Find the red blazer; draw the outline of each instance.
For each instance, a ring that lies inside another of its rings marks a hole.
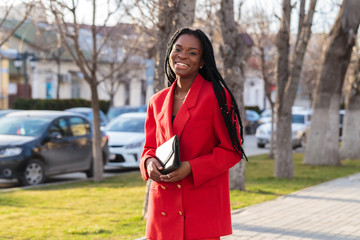
[[[173,82],[172,86],[157,93],[150,99],[145,127],[146,139],[140,165],[141,174],[144,180],[149,179],[144,164],[146,159],[155,155],[156,148],[174,135],[178,135],[180,142],[180,153],[181,161],[189,161],[192,169],[192,174],[176,183],[159,183],[151,181],[146,234],[147,239],[154,240],[170,240],[197,239],[224,236],[232,233],[229,191],[229,169],[241,160],[241,155],[233,149],[211,82],[204,80],[199,73],[194,81],[188,94],[176,116],[172,125],[171,121],[174,90],[177,82]],[[231,98],[227,93],[228,104]]]

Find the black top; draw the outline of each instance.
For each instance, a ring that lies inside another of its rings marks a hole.
[[[176,116],[177,115],[173,115],[172,118],[172,123],[173,123]]]

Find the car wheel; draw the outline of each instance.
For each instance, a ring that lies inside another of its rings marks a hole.
[[[85,172],[87,177],[87,178],[91,178],[94,177],[94,170],[93,165],[93,161],[92,159],[90,166],[90,168]]]
[[[41,161],[37,160],[30,160],[27,164],[25,169],[24,174],[20,180],[21,183],[26,186],[31,185],[37,185],[43,183],[45,179],[45,170],[44,165]]]
[[[260,148],[265,148],[265,144],[261,143],[257,143],[257,147]]]
[[[302,147],[306,147],[307,139],[306,135],[304,134],[301,138],[301,144],[300,142],[301,146]]]

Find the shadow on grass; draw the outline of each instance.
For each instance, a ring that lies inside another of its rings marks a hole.
[[[92,179],[79,180],[74,182],[60,182],[52,183],[44,185],[40,185],[21,188],[22,191],[46,191],[59,190],[63,189],[65,190],[83,188],[87,188],[91,189],[96,188],[123,188],[142,187],[146,187],[146,182],[143,181],[140,172],[129,172],[119,175],[105,178],[99,182],[96,182]]]
[[[263,190],[259,189],[260,190],[248,190],[244,191],[247,193],[258,194],[269,195],[278,196],[282,196],[285,194],[281,194],[270,191]]]

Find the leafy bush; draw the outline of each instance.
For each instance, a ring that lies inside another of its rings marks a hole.
[[[61,111],[69,108],[78,107],[91,107],[91,101],[90,101],[83,99],[18,99],[14,102],[13,107],[14,109],[33,110],[59,110]],[[109,109],[110,105],[110,101],[102,100],[99,101],[100,109],[106,114]]]

